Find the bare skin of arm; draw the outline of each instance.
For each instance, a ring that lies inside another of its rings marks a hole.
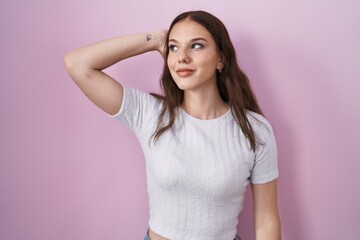
[[[103,70],[120,61],[150,51],[159,51],[163,56],[167,31],[162,30],[156,32],[132,35],[113,38],[82,47],[70,52],[65,55],[64,59],[66,70],[77,85],[81,90],[94,104],[107,113],[112,115],[117,113],[121,107],[123,96],[123,89],[120,83],[102,71]]]
[[[280,218],[278,209],[277,190],[277,179],[270,182],[263,184],[252,184],[253,201],[254,215],[254,221],[256,240],[281,240],[281,229]]]

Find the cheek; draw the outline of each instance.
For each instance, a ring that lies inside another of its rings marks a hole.
[[[167,64],[171,71],[171,67],[172,69],[174,65],[174,56],[171,54],[169,54],[167,58]]]
[[[173,56],[169,55],[167,59],[167,65],[170,72],[172,76],[173,77],[174,77],[175,67],[175,60]]]
[[[167,67],[169,71],[172,78],[174,78],[174,72],[175,74],[174,70],[174,66],[173,68],[174,65],[170,56],[169,56],[166,61],[167,61]]]
[[[217,60],[213,58],[209,57],[210,58],[204,58],[200,60],[202,68],[205,72],[211,73],[214,72],[215,74],[217,65]]]
[[[218,58],[216,54],[212,52],[208,51],[206,54],[202,54],[202,55],[198,57],[197,61],[202,65],[210,68],[211,67],[216,66],[217,62],[218,62]]]

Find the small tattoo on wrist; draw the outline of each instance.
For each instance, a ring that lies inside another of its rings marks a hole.
[[[146,37],[146,41],[148,42],[152,39],[152,35],[151,34],[147,34]]]

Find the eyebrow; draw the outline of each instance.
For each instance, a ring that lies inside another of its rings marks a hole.
[[[198,37],[200,38],[195,38],[190,40],[190,42],[193,42],[201,40],[206,42],[208,41],[204,38]],[[169,39],[169,42],[173,42],[178,43],[178,41],[174,39]]]

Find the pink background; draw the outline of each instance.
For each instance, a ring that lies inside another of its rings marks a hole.
[[[283,239],[299,240],[308,239],[313,240],[360,239],[360,193],[359,189],[360,131],[360,2],[355,0],[279,1],[170,1],[166,0],[140,1],[136,0],[126,1],[82,1],[76,0],[48,1],[42,0],[24,1],[0,0],[0,7],[0,236],[0,240],[47,239],[57,240],[143,239],[147,227],[148,211],[144,160],[137,141],[133,134],[121,124],[111,119],[88,100],[66,74],[63,64],[63,57],[66,52],[86,44],[115,36],[166,28],[174,17],[182,11],[200,9],[212,12],[226,24],[236,47],[240,64],[250,78],[264,112],[273,125],[278,140],[280,172],[279,195]],[[126,85],[149,91],[158,91],[158,80],[163,62],[158,53],[148,53],[114,66],[106,71]],[[244,211],[240,217],[239,232],[245,239],[253,239],[251,200],[251,191],[248,191]]]

